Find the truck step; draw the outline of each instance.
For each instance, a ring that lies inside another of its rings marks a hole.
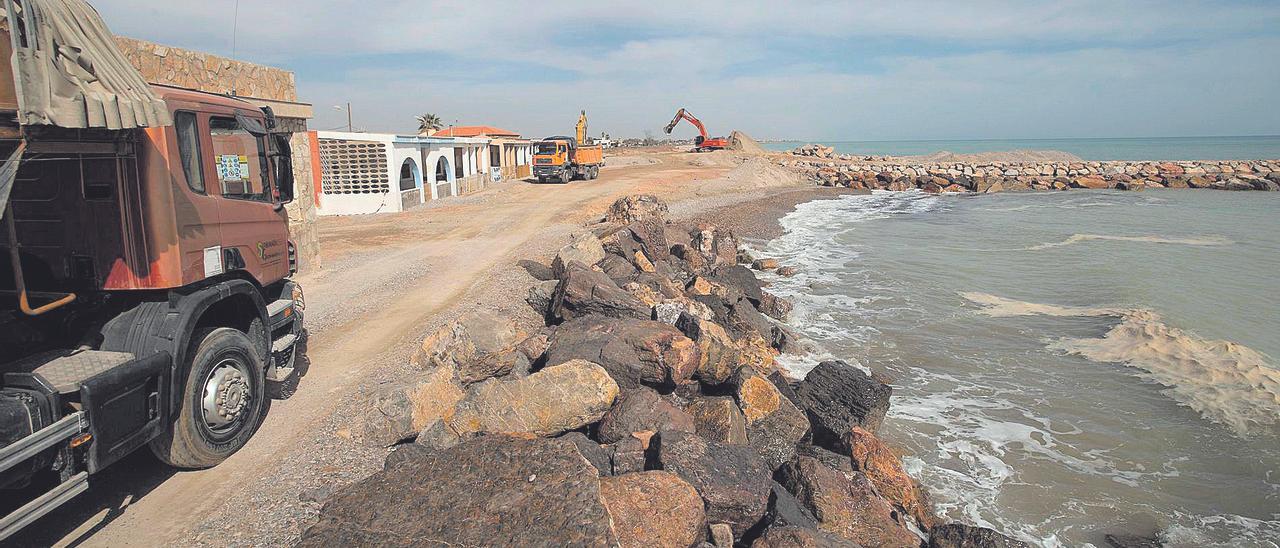
[[[38,375],[60,393],[65,394],[78,392],[82,382],[132,360],[135,356],[130,353],[89,350],[55,350],[34,355],[14,363],[7,368],[12,372],[31,373]]]
[[[297,336],[290,332],[272,343],[272,354],[274,358],[271,367],[267,368],[266,379],[272,382],[284,382],[292,376],[295,370],[295,359]]]
[[[291,348],[297,340],[297,336],[289,332],[272,343],[272,352],[277,353],[282,352]]]

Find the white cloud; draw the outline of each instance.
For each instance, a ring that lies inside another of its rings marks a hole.
[[[1271,103],[1280,92],[1279,8],[1261,3],[1067,1],[1063,2],[669,2],[436,2],[390,1],[355,4],[333,0],[241,2],[236,56],[286,67],[330,56],[399,54],[417,63],[402,70],[345,68],[333,74],[299,74],[300,93],[318,105],[315,127],[336,127],[346,119],[326,106],[352,100],[358,124],[374,130],[411,130],[413,114],[432,110],[448,120],[502,125],[534,135],[566,132],[581,107],[589,110],[593,129],[634,136],[661,127],[679,105],[691,108],[719,135],[736,127],[767,136],[821,138],[945,138],[1163,135],[1280,132],[1280,115]],[[229,53],[233,0],[214,0],[162,6],[148,0],[100,0],[95,2],[115,32],[193,49]],[[555,81],[511,81],[482,69],[494,62],[519,63],[569,76]],[[843,58],[832,44],[852,44],[877,54],[867,59]],[[476,69],[458,69],[454,77],[432,65],[439,54]],[[812,59],[802,45],[819,45]],[[794,57],[793,62],[778,61],[779,51]]]

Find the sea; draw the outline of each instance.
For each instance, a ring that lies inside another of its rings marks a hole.
[[[1167,190],[1138,192],[1096,191],[954,195],[879,192],[804,203],[781,221],[786,235],[756,244],[760,253],[800,269],[793,278],[764,274],[771,291],[795,300],[792,325],[816,343],[813,355],[787,358],[784,364],[800,375],[822,359],[837,358],[892,379],[892,406],[880,435],[902,453],[907,470],[930,491],[937,509],[947,520],[988,527],[1039,546],[1106,546],[1105,533],[1157,534],[1169,546],[1276,546],[1280,539],[1280,232],[1280,193]]]
[[[908,141],[815,141],[832,147],[839,153],[862,155],[914,156],[943,151],[961,154],[1018,150],[1049,150],[1067,152],[1089,161],[1138,160],[1178,161],[1183,160],[1239,160],[1280,158],[1280,136],[1218,136],[1212,137],[1035,139],[1011,140],[930,140]],[[761,144],[767,149],[777,151],[791,150],[807,143],[800,141],[772,141]]]

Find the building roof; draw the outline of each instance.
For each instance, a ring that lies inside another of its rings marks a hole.
[[[474,137],[478,136],[501,137],[512,137],[519,138],[520,134],[515,132],[491,126],[479,125],[481,126],[458,126],[444,129],[436,132],[431,136],[450,137]]]

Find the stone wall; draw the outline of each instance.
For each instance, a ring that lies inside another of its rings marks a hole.
[[[158,83],[220,94],[234,93],[240,96],[276,101],[297,102],[295,77],[291,71],[239,61],[216,55],[168,46],[125,37],[117,36],[116,43],[124,55],[141,73],[148,82]]]
[[[783,157],[776,160],[779,165],[802,171],[821,185],[866,189],[904,190],[916,188],[931,192],[992,192],[1004,190],[1040,190],[1078,188],[1113,188],[1127,190],[1140,190],[1146,188],[1204,188],[1224,190],[1261,190],[1280,191],[1280,160],[1230,161],[1180,161],[1174,162],[1118,161],[944,163],[901,163],[880,160],[874,161]]]

